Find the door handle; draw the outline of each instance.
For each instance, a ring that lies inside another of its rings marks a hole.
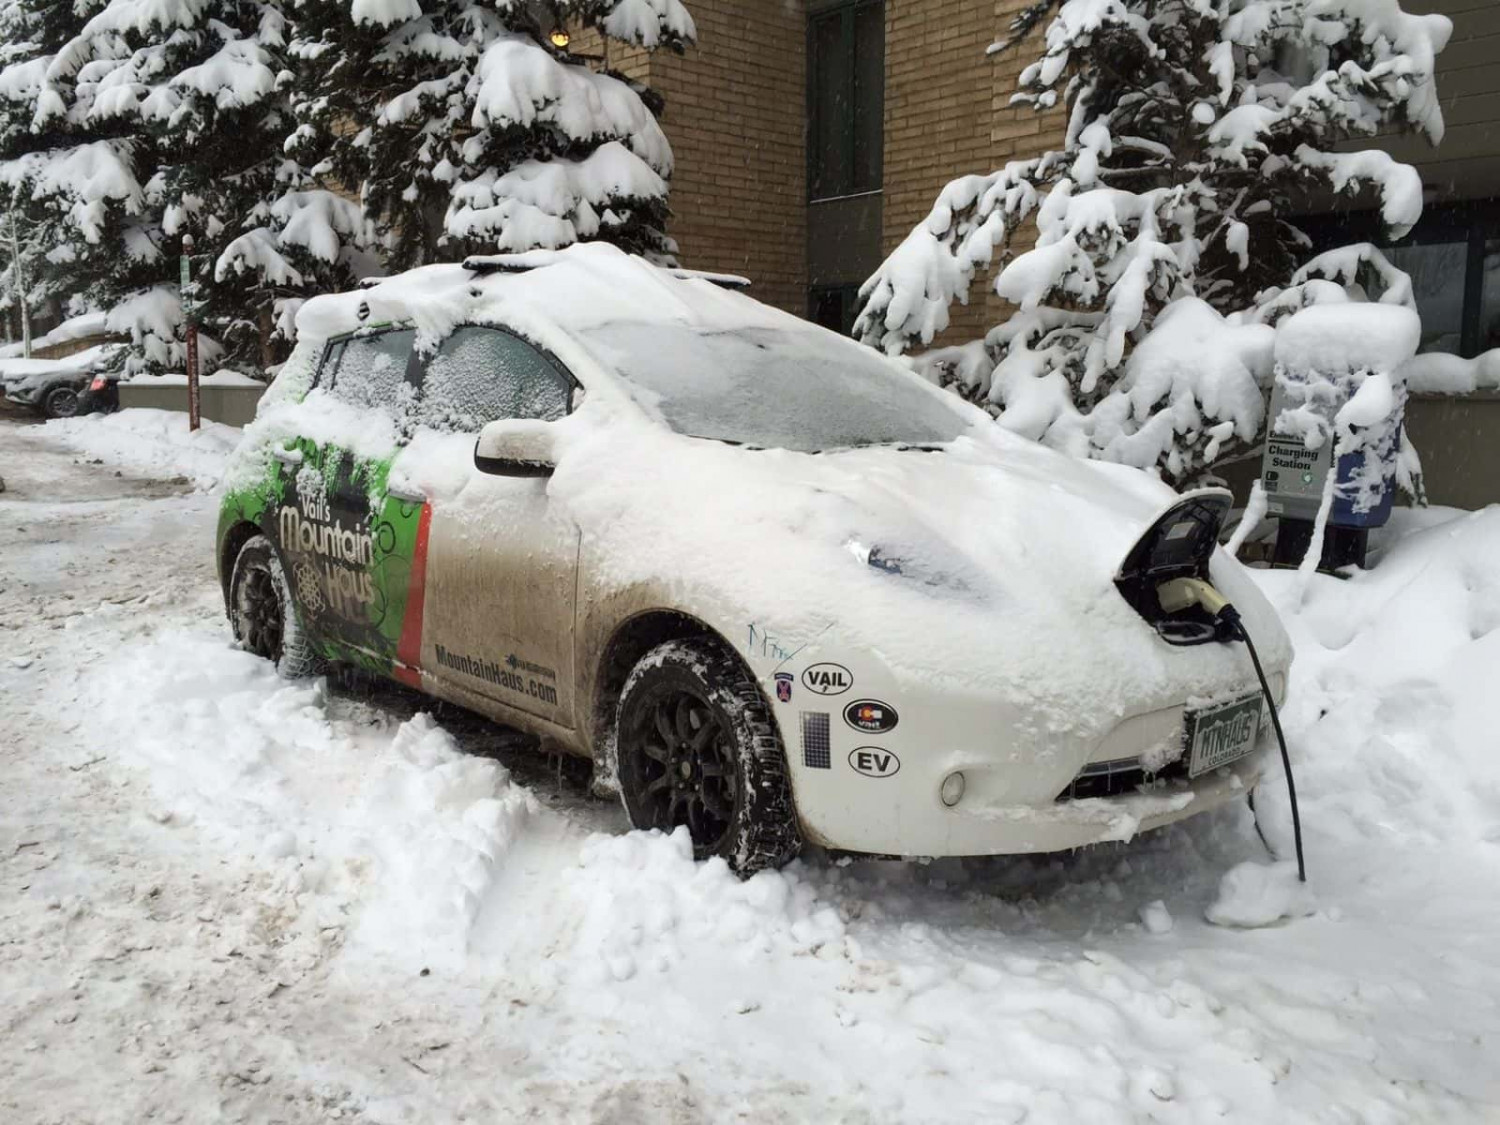
[[[297,449],[289,449],[278,447],[271,447],[271,456],[280,463],[288,465],[301,465],[304,459],[301,451]]]
[[[394,486],[387,486],[387,497],[403,502],[415,504],[425,504],[427,500],[426,496],[420,493]]]

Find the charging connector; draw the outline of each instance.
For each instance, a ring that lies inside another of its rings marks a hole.
[[[1306,883],[1306,875],[1299,813],[1288,749],[1275,700],[1255,647],[1239,613],[1231,603],[1206,580],[1194,577],[1178,577],[1160,583],[1156,589],[1158,600],[1164,612],[1174,614],[1197,607],[1210,615],[1221,629],[1220,638],[1244,641],[1269,709],[1283,762],[1289,795],[1299,880]]]
[[[1179,613],[1195,606],[1200,607],[1216,619],[1230,603],[1209,583],[1201,578],[1189,577],[1179,577],[1162,582],[1157,588],[1157,596],[1163,611],[1169,614]]]

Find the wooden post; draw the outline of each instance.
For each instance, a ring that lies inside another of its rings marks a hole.
[[[190,260],[193,241],[191,234],[185,234],[183,238],[180,277],[180,292],[185,324],[186,368],[190,432],[200,429],[200,400],[195,310],[192,298],[192,286]]]

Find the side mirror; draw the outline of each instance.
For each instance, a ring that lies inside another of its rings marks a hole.
[[[533,478],[551,476],[555,467],[553,422],[527,419],[503,419],[488,424],[480,431],[475,448],[474,460],[477,470],[492,475]]]

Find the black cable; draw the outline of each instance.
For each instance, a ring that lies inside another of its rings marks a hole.
[[[1232,605],[1226,605],[1218,615],[1232,626],[1238,638],[1245,643],[1269,708],[1284,767],[1290,802],[1299,881],[1306,883],[1306,875],[1299,813],[1294,780],[1287,745],[1274,698],[1253,642],[1238,613]]]
[[[1273,859],[1279,858],[1275,850],[1269,842],[1260,823],[1255,803],[1255,793],[1253,789],[1248,796],[1247,802],[1253,817],[1254,827],[1268,855]]]

